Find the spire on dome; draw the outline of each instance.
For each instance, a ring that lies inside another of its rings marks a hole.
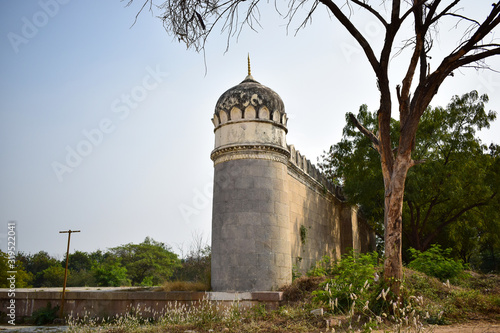
[[[248,73],[246,78],[244,79],[247,80],[254,80],[254,79],[251,74],[251,70],[250,61],[249,52],[247,57],[248,61]]]
[[[250,61],[249,52],[248,54],[248,76],[251,76],[251,70]]]

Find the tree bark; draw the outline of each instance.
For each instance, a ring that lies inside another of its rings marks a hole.
[[[404,193],[405,181],[408,170],[412,166],[411,151],[404,154],[398,154],[394,162],[391,174],[387,174],[385,185],[385,212],[384,216],[385,234],[385,250],[384,273],[384,277],[397,297],[399,297],[402,277],[402,214]],[[383,168],[385,171],[389,168]]]

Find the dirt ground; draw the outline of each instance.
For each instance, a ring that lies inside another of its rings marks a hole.
[[[472,323],[451,325],[439,326],[433,326],[427,331],[438,333],[453,333],[457,332],[462,333],[500,333],[500,323],[496,323],[494,324],[486,322],[481,322],[479,323]]]
[[[422,332],[437,333],[500,333],[500,323],[482,322],[473,322],[471,323],[460,324],[446,325],[435,325],[424,328],[426,329]],[[385,331],[379,330],[372,332],[381,333],[385,333]]]

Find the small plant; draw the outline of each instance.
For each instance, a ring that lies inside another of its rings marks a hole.
[[[53,307],[52,307],[50,302],[48,302],[46,307],[42,308],[39,309],[33,312],[32,317],[33,323],[36,325],[44,325],[53,323],[56,318],[58,318],[59,306]]]
[[[411,248],[409,250],[413,260],[408,265],[408,267],[417,271],[424,273],[429,276],[432,276],[444,281],[458,277],[465,269],[461,261],[457,261],[451,258],[450,259],[451,248],[442,250],[438,244],[434,244],[427,251],[421,252],[415,249]]]
[[[306,244],[307,236],[307,232],[308,232],[307,228],[303,225],[301,225],[300,228],[300,237],[302,245],[304,245]]]
[[[293,264],[292,267],[292,282],[298,278],[300,278],[302,275],[299,266],[297,264]]]
[[[307,276],[314,276],[318,277],[322,276],[326,276],[330,274],[335,264],[334,260],[329,256],[323,256],[321,260],[315,263],[310,269],[307,273]]]

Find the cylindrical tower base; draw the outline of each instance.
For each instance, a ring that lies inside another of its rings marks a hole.
[[[287,178],[287,166],[280,161],[281,157],[270,153],[267,159],[234,159],[215,164],[212,231],[212,266],[211,270],[212,286],[213,291],[267,291],[276,290],[283,285],[291,283],[292,274]]]

